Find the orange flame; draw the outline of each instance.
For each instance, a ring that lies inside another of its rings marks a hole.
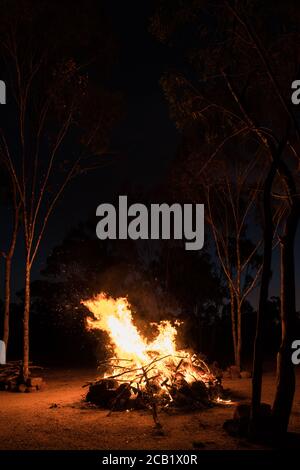
[[[205,363],[185,350],[177,350],[176,341],[178,321],[173,324],[167,320],[151,324],[158,332],[154,340],[148,341],[138,330],[133,321],[130,305],[127,299],[122,297],[115,299],[101,292],[93,298],[82,302],[94,316],[87,319],[87,329],[102,329],[109,334],[117,361],[113,371],[113,375],[122,375],[122,379],[135,384],[137,380],[137,370],[141,369],[149,374],[149,378],[154,379],[156,384],[166,391],[168,386],[174,379],[174,374],[189,383],[200,379],[207,384],[211,381],[213,377]],[[127,365],[127,360],[131,369],[124,374],[123,370]],[[143,385],[141,380],[139,386]]]

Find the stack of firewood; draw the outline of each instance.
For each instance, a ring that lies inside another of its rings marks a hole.
[[[39,366],[35,366],[31,364],[29,369],[30,371],[30,377],[24,382],[23,378],[22,380],[21,369],[22,365],[21,361],[11,361],[4,365],[0,365],[0,391],[24,392],[28,393],[37,391],[45,389],[45,383],[42,377],[36,375],[43,369]]]
[[[114,368],[115,373],[109,377],[97,379],[93,382],[88,383],[89,389],[86,397],[86,401],[102,408],[106,408],[112,411],[116,410],[143,409],[147,409],[151,410],[156,425],[158,421],[158,411],[163,409],[178,408],[189,410],[200,409],[211,405],[223,392],[220,378],[213,375],[205,364],[205,373],[202,380],[196,379],[190,383],[185,380],[184,375],[185,364],[184,359],[180,360],[177,365],[172,371],[173,375],[167,380],[161,380],[160,376],[156,374],[153,365],[164,358],[157,358],[148,364],[142,367],[138,368],[128,365],[119,366],[119,372],[116,372],[116,365],[114,361],[110,364]]]

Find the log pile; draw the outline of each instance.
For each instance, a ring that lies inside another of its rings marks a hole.
[[[116,373],[116,367],[114,363],[113,366],[115,373],[110,376],[98,379],[85,385],[89,387],[86,397],[86,401],[101,408],[105,408],[111,411],[118,411],[138,409],[149,409],[152,413],[156,425],[159,410],[182,409],[186,411],[201,409],[212,405],[212,403],[222,396],[223,392],[220,378],[216,378],[209,370],[205,363],[205,372],[203,372],[203,380],[196,379],[188,383],[184,377],[184,369],[185,365],[184,360],[180,360],[172,375],[162,381],[161,377],[156,375],[153,365],[154,361],[147,365],[140,368],[131,368],[130,365],[120,367],[121,372]],[[164,358],[154,360],[157,361]]]
[[[11,361],[4,365],[0,365],[0,391],[8,391],[24,393],[29,393],[43,390],[45,387],[45,383],[42,377],[39,375],[42,369],[42,368],[38,366],[34,366],[31,364],[29,368],[30,372],[30,376],[25,383],[21,377],[21,369],[22,365],[21,361]]]
[[[189,409],[200,409],[204,407],[210,406],[214,399],[220,396],[220,392],[222,388],[220,384],[215,384],[208,388],[204,382],[196,381],[189,384],[183,380],[172,387],[169,393],[160,391],[154,386],[151,391],[137,388],[133,386],[130,382],[120,383],[117,380],[102,378],[89,385],[89,390],[86,396],[86,401],[94,404],[101,408],[116,410],[138,409],[149,408],[151,397],[154,397],[158,405],[161,409],[171,407]]]

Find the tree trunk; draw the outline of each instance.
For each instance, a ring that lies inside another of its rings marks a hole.
[[[277,358],[277,387],[273,407],[274,429],[275,435],[279,437],[286,433],[288,428],[289,419],[292,407],[295,389],[295,377],[294,366],[291,359],[291,354],[292,350],[291,346],[294,339],[296,320],[295,291],[294,245],[299,216],[299,214],[296,203],[294,203],[287,218],[284,235],[281,240],[281,313],[282,339],[280,348]]]
[[[231,319],[232,333],[234,352],[234,358],[235,366],[237,363],[237,340],[236,325],[235,306],[235,302],[234,293],[232,288],[230,284],[229,286],[230,296],[230,303]]]
[[[15,193],[14,196],[14,225],[9,249],[5,257],[5,287],[4,300],[5,304],[4,309],[3,337],[6,347],[6,355],[8,350],[9,330],[10,311],[11,291],[11,266],[16,244],[18,230],[19,224],[19,218],[20,204],[16,203]]]
[[[29,261],[27,258],[25,269],[25,292],[24,305],[23,328],[23,361],[22,374],[22,378],[25,382],[29,376],[29,327],[30,305],[30,282],[31,266]]]
[[[264,212],[264,231],[263,235],[264,247],[263,261],[259,301],[254,348],[253,366],[252,387],[251,419],[250,426],[250,432],[255,433],[259,425],[258,421],[261,401],[263,362],[263,342],[265,326],[265,316],[267,309],[267,305],[269,293],[269,285],[271,274],[272,248],[273,234],[273,226],[271,200],[271,191],[277,168],[277,162],[273,161],[265,181],[264,186],[263,208]]]
[[[242,329],[241,324],[242,326],[241,311],[241,304],[238,299],[237,304],[237,350],[236,365],[241,371],[241,361],[242,343]]]
[[[7,256],[5,259],[5,298],[4,315],[3,336],[3,340],[6,346],[6,354],[7,352],[9,336],[9,328],[10,306],[10,292],[11,288],[10,284],[11,278],[11,257]]]
[[[237,273],[236,274],[237,278],[236,279],[236,296],[237,330],[237,352],[236,365],[240,371],[241,367],[241,351],[242,345],[241,322],[241,253],[239,229],[239,225],[236,220],[236,263],[237,261],[236,269]]]

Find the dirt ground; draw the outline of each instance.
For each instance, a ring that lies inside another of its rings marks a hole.
[[[159,449],[163,450],[190,449],[194,448],[195,442],[206,450],[223,449],[257,449],[258,447],[243,440],[230,437],[222,429],[223,422],[232,417],[235,402],[249,400],[251,385],[251,379],[225,380],[224,387],[230,389],[233,405],[219,405],[205,411],[169,415],[161,412],[160,419],[163,426],[164,435],[158,435],[154,429],[151,415],[146,412],[114,412],[109,417],[107,411],[88,408],[82,401],[86,390],[81,385],[95,377],[95,371],[81,370],[62,370],[45,372],[48,387],[45,391],[27,394],[4,392],[0,392],[0,449],[4,450],[89,449],[111,450],[116,449]],[[289,430],[300,434],[300,374],[298,374],[297,388]],[[263,402],[272,403],[275,385],[275,374],[266,374],[264,377]]]

